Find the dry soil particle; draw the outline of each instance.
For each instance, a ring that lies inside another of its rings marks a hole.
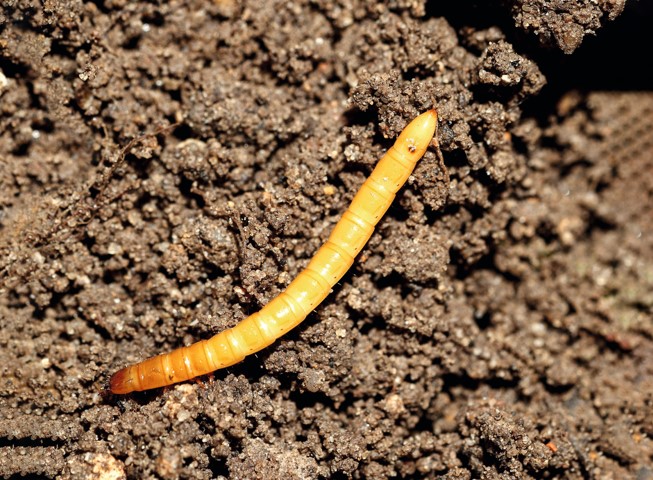
[[[653,101],[647,94],[570,94],[536,120],[523,118],[522,103],[537,96],[545,82],[537,66],[510,43],[499,28],[478,29],[475,17],[458,32],[419,2],[294,2],[176,1],[161,5],[116,0],[104,2],[4,2],[0,15],[0,366],[0,476],[32,474],[64,478],[415,478],[646,478],[651,475],[653,421],[652,242],[650,232],[651,166]],[[232,325],[276,295],[314,254],[379,156],[412,116],[436,103],[447,171],[429,151],[349,274],[305,324],[262,353],[200,382],[119,398],[102,395],[109,374],[125,364],[210,335]]]
[[[543,45],[556,46],[565,53],[570,54],[580,46],[585,36],[589,34],[595,34],[606,21],[612,21],[622,13],[627,0],[603,0],[599,1],[577,0],[506,0],[505,3],[510,6],[516,25],[526,31],[534,33]]]

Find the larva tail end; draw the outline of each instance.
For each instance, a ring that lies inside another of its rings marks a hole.
[[[422,157],[426,151],[434,136],[437,128],[438,116],[435,108],[423,113],[410,122],[401,133],[396,141],[395,146],[401,154],[415,161]]]
[[[412,126],[414,123],[414,128],[422,133],[424,137],[428,137],[430,142],[437,130],[438,118],[437,110],[434,107],[415,118],[409,125]]]
[[[110,391],[114,394],[126,394],[131,392],[135,390],[133,387],[133,379],[129,373],[129,367],[125,367],[117,372],[111,377],[110,382]]]

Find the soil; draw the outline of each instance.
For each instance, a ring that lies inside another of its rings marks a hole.
[[[11,0],[0,13],[0,477],[171,479],[450,478],[653,479],[653,97],[646,29],[653,11],[645,2],[604,2],[564,1],[552,16],[538,1],[428,3],[419,0],[238,2],[234,0],[152,2]],[[438,163],[434,148],[428,152],[348,274],[310,318],[271,347],[211,377],[125,397],[107,394],[108,376],[125,365],[213,335],[256,311],[284,288],[320,246],[379,157],[411,118],[436,104],[440,116],[438,138],[446,169]]]

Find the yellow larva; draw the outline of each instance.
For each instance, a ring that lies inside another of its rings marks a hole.
[[[369,177],[361,187],[347,210],[334,228],[328,240],[317,252],[308,265],[283,292],[258,312],[251,315],[233,327],[205,340],[124,368],[113,375],[110,381],[110,388],[113,393],[122,394],[166,386],[212,372],[242,361],[246,356],[261,350],[303,321],[312,310],[321,303],[351,266],[355,258],[372,234],[376,225],[391,204],[396,194],[411,174],[417,162],[424,154],[435,133],[437,126],[437,112],[432,109],[415,118],[402,132],[395,143],[381,159]]]

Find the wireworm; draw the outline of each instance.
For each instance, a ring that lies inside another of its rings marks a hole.
[[[420,115],[407,125],[394,144],[381,159],[355,196],[350,206],[335,226],[328,240],[316,253],[307,266],[289,285],[285,290],[258,312],[251,315],[233,327],[217,334],[211,338],[146,360],[140,363],[125,367],[110,377],[110,391],[116,394],[123,394],[166,386],[212,372],[240,362],[247,356],[263,349],[304,320],[311,311],[321,303],[347,271],[372,234],[376,225],[392,203],[396,194],[412,173],[417,162],[424,154],[436,132],[437,124],[437,113],[434,108]]]

